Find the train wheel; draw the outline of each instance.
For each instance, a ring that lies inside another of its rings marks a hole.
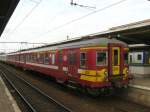
[[[56,82],[62,84],[64,83],[64,81],[60,79],[57,79],[56,77]]]
[[[114,88],[105,88],[104,92],[103,92],[105,96],[109,96],[113,95],[115,91]]]
[[[88,94],[95,97],[100,95],[100,90],[95,88],[87,88],[87,90]]]
[[[80,87],[76,88],[78,89],[78,91],[84,94],[86,94],[86,92],[87,92],[85,88]]]

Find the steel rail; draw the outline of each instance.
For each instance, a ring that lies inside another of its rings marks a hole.
[[[12,86],[22,99],[28,106],[31,110],[31,111],[36,112],[38,111],[25,99],[25,98],[19,91],[12,82],[1,69],[0,71],[1,73],[5,78],[11,86]]]
[[[36,91],[50,100],[54,102],[52,103],[54,103],[61,107],[68,112],[72,112],[72,110],[67,107],[53,98],[43,92],[38,88],[34,86],[22,78],[18,76],[13,73],[10,73],[14,75],[18,78],[18,79],[25,83],[33,89],[36,90]],[[11,71],[7,68],[4,69],[7,70],[9,72]],[[32,112],[38,112],[33,108],[34,111]],[[33,107],[32,105],[31,107]]]

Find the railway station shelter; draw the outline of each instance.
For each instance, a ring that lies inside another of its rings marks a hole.
[[[16,7],[19,2],[19,0],[0,0],[0,38],[8,22]],[[6,88],[1,79],[0,77],[0,110],[4,112],[15,112],[13,108],[14,106],[18,112],[20,112],[18,107],[16,103],[14,103],[14,101],[12,97],[11,97],[11,101],[10,98],[9,96],[8,98],[7,94],[9,93],[8,91],[6,95],[6,89]]]
[[[16,7],[20,0],[0,0],[0,37],[3,31],[4,31],[5,27],[6,26],[8,22]]]
[[[129,49],[130,47],[129,54],[129,59],[130,69],[131,73],[132,73],[139,77],[150,77],[150,19],[146,19],[148,20],[145,20],[133,23],[120,26],[110,28],[110,29],[106,31],[93,34],[87,36],[91,38],[94,37],[101,37],[116,38],[129,44]]]

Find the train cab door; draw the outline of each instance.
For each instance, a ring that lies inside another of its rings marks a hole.
[[[109,68],[108,72],[110,77],[121,76],[123,73],[123,64],[122,59],[123,55],[122,52],[122,48],[120,44],[111,44],[113,43],[110,44],[109,42],[108,46],[108,50],[109,48],[108,53],[108,60],[109,58],[108,65],[108,70]]]

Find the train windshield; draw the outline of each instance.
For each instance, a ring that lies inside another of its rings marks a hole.
[[[102,65],[106,65],[107,63],[107,53],[103,51],[98,51],[96,54],[96,64],[97,66]]]

